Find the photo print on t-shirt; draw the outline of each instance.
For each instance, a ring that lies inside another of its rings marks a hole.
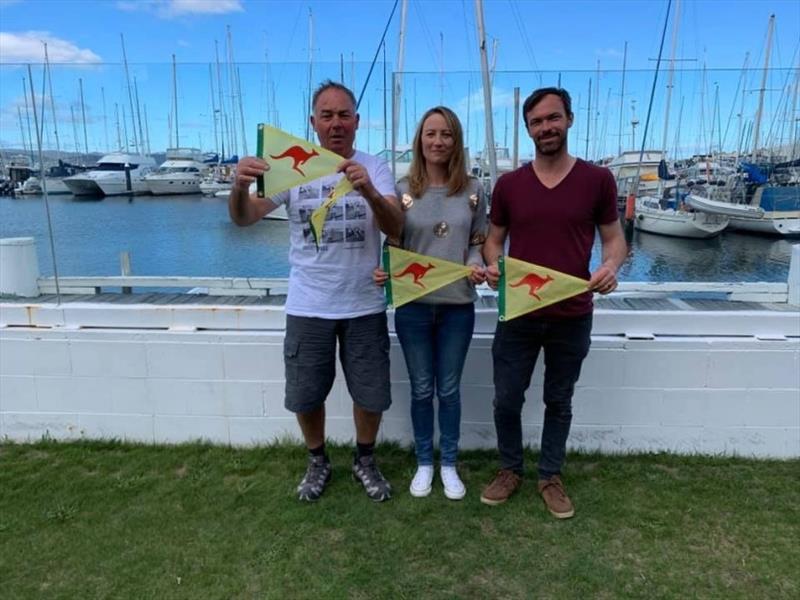
[[[313,183],[308,184],[300,186],[298,192],[298,198],[301,200],[318,199],[320,196],[320,188]]]
[[[331,182],[322,185],[322,197],[324,198],[328,198],[333,190],[335,186],[335,183]]]
[[[348,226],[347,225],[345,233],[345,241],[350,243],[365,242],[365,231],[363,227],[358,225]]]
[[[349,221],[354,220],[366,220],[366,206],[363,200],[358,202],[356,199],[346,199],[345,206],[346,219]]]
[[[344,216],[344,207],[340,204],[342,203],[338,203],[328,209],[328,212],[326,217],[326,221],[339,221],[343,220]]]

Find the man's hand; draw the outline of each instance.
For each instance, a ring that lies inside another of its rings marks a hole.
[[[610,293],[619,286],[616,278],[616,270],[609,265],[603,263],[591,276],[588,287],[590,291],[597,292],[604,295]]]
[[[491,288],[491,289],[496,290],[498,286],[500,277],[500,271],[497,263],[493,263],[486,268],[485,272],[486,276],[486,280]]]
[[[470,264],[472,271],[469,275],[469,281],[474,285],[478,285],[486,281],[486,270],[483,266],[476,264]]]
[[[256,157],[244,157],[239,162],[237,166],[234,187],[238,190],[245,192],[249,192],[249,186],[265,173],[271,167],[263,160]]]
[[[373,197],[378,193],[372,183],[366,168],[362,165],[352,160],[344,160],[337,168],[337,172],[343,173],[355,190],[365,197]]]

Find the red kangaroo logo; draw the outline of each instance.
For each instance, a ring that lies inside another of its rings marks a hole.
[[[403,277],[409,274],[413,276],[413,283],[423,288],[425,288],[424,284],[420,281],[430,269],[435,268],[435,265],[428,263],[427,267],[419,263],[414,262],[409,265],[400,273],[393,275],[398,278]]]
[[[276,156],[274,155],[270,155],[271,158],[276,159],[291,158],[293,161],[292,169],[296,171],[305,177],[305,175],[299,167],[312,158],[319,155],[316,149],[312,149],[310,154],[298,145],[290,147],[281,154]]]
[[[519,287],[523,285],[529,286],[529,295],[541,301],[541,299],[536,292],[540,290],[548,283],[554,279],[549,275],[544,278],[534,273],[528,273],[517,282],[513,284],[509,284],[510,287]]]

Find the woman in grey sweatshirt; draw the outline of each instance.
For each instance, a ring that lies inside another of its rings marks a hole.
[[[408,176],[398,182],[398,190],[405,213],[405,222],[402,238],[390,242],[410,251],[472,266],[470,275],[396,309],[395,326],[408,369],[411,386],[411,412],[418,468],[410,486],[411,496],[422,497],[431,493],[433,478],[434,394],[439,400],[438,418],[440,435],[441,475],[445,496],[454,500],[462,499],[467,491],[456,470],[461,415],[460,380],[473,331],[475,316],[475,286],[486,279],[480,250],[485,238],[487,222],[487,201],[480,182],[468,176],[461,125],[454,112],[442,105],[427,110],[418,125],[413,142],[413,156]],[[375,282],[383,286],[388,275],[379,267],[375,272]]]

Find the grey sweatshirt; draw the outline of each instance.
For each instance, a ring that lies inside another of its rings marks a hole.
[[[483,189],[478,180],[471,178],[465,189],[457,195],[447,196],[447,186],[430,186],[421,198],[411,198],[408,182],[405,178],[398,182],[398,189],[405,214],[405,222],[401,244],[403,249],[463,264],[483,264],[480,250],[486,235],[487,223],[487,202]],[[465,304],[473,302],[477,296],[473,286],[466,277],[420,298],[417,302],[431,304]]]

